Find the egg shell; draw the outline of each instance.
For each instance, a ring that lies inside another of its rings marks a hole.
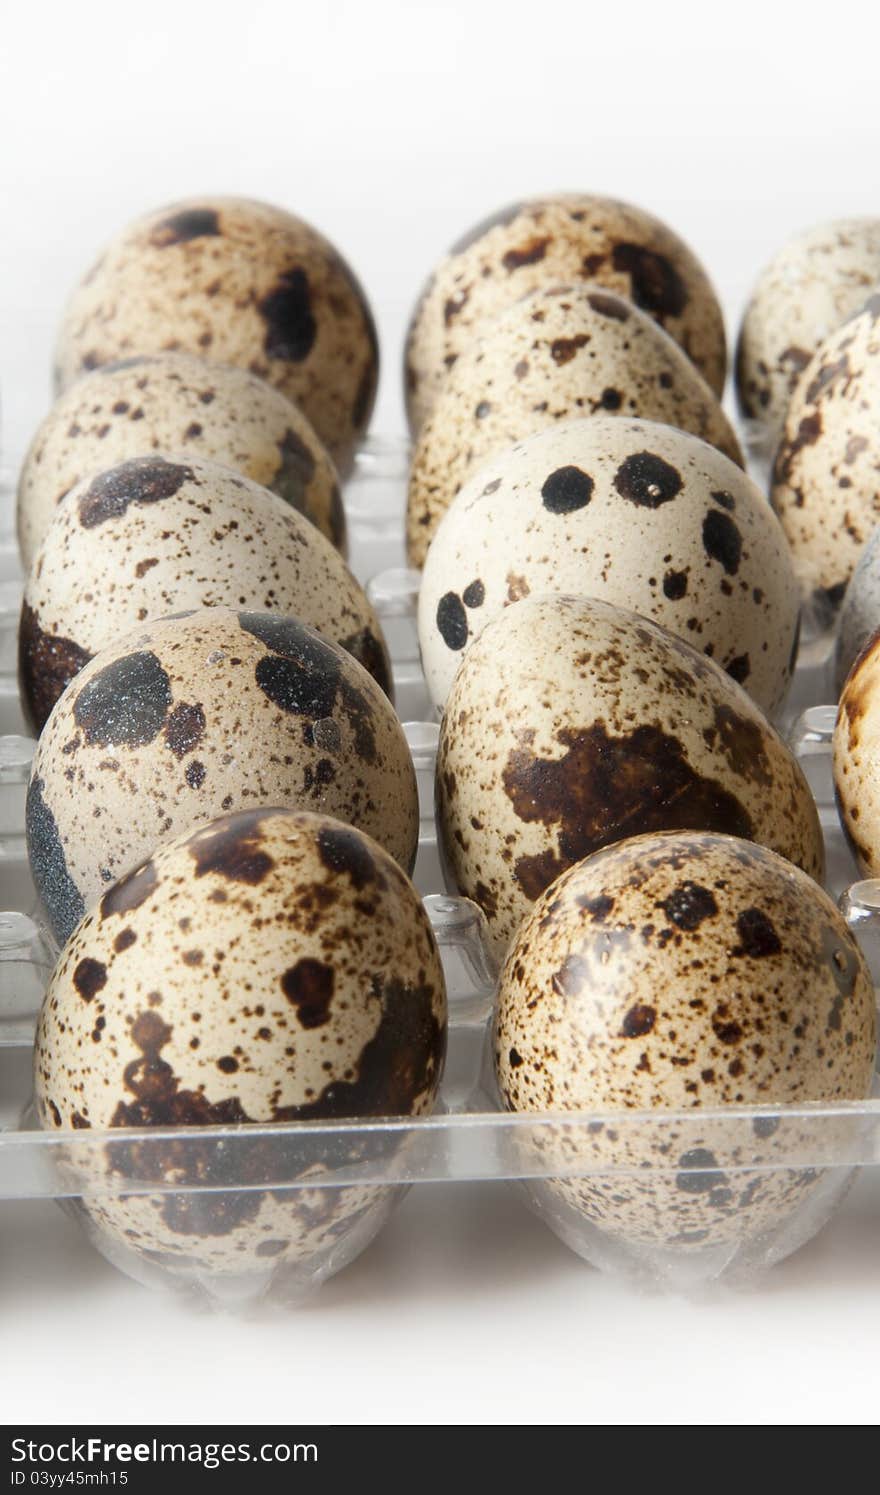
[[[880,530],[875,529],[863,550],[847,587],[838,620],[835,650],[835,680],[837,695],[842,692],[846,679],[857,657],[880,625]]]
[[[543,1187],[606,1231],[639,1242],[688,1248],[738,1239],[768,1229],[801,1205],[818,1181],[816,1171],[781,1166],[798,1150],[798,1120],[773,1117],[755,1119],[753,1148],[742,1140],[743,1124],[731,1116],[725,1128],[708,1122],[705,1139],[655,1119],[658,1107],[671,1112],[745,1104],[771,1107],[862,1099],[870,1090],[876,1039],[874,989],[866,962],[834,903],[806,874],[764,848],[725,835],[676,833],[635,837],[599,852],[566,872],[548,889],[520,926],[500,978],[494,1033],[495,1070],[504,1106],[515,1112],[651,1112],[638,1128],[598,1123],[578,1152],[585,1167],[611,1164],[621,1171],[611,1177],[555,1178]],[[548,1166],[573,1165],[578,1148],[557,1138],[544,1139]]]
[[[340,1241],[387,1190],[363,1188],[261,1192],[254,1184],[311,1179],[363,1156],[365,1143],[354,1138],[348,1155],[288,1133],[277,1140],[265,1129],[248,1152],[185,1136],[185,1128],[422,1115],[434,1107],[447,1042],[444,976],[433,934],[419,897],[394,860],[373,839],[327,816],[260,808],[225,817],[175,841],[109,890],[73,934],[55,970],[42,1007],[35,1050],[36,1105],[45,1129],[175,1128],[174,1141],[112,1141],[90,1155],[92,1193],[85,1206],[94,1226],[126,1247],[168,1264],[231,1272],[311,1259]],[[94,1181],[103,1177],[167,1183],[229,1185],[227,1192],[102,1196]]]
[[[414,769],[402,728],[385,694],[353,657],[294,618],[215,607],[160,620],[129,633],[86,665],[57,703],[37,745],[27,797],[26,828],[31,872],[51,926],[62,943],[106,887],[171,839],[224,813],[261,805],[286,805],[333,815],[370,833],[409,871],[414,863],[418,832],[418,799]]]
[[[438,265],[423,292],[410,321],[405,350],[405,390],[411,430],[419,431],[449,369],[487,320],[537,287],[583,280],[598,283],[626,297],[654,318],[683,348],[717,395],[723,390],[726,370],[726,347],[722,313],[707,274],[688,246],[663,223],[635,206],[600,196],[580,194],[558,194],[509,205],[470,230]]]
[[[783,437],[777,453],[771,497],[791,546],[795,567],[805,593],[832,607],[838,606],[863,548],[880,518],[880,479],[877,452],[877,432],[880,427],[880,295],[871,295],[862,309],[824,342],[802,373],[789,406]]]
[[[346,546],[345,518],[336,470],[305,416],[280,392],[247,370],[215,364],[188,354],[167,354],[132,358],[98,370],[79,381],[57,401],[36,431],[22,468],[17,490],[17,521],[19,544],[25,568],[30,566],[62,498],[82,480],[126,460],[157,453],[184,452],[188,458],[221,462],[273,491],[308,518],[344,554]]]
[[[73,292],[60,329],[55,356],[57,390],[64,391],[85,372],[134,354],[181,351],[248,369],[281,390],[299,406],[344,474],[350,467],[356,445],[368,426],[378,380],[378,345],[372,315],[363,290],[347,263],[320,232],[277,206],[233,197],[204,197],[166,206],[130,224],[116,237]]]
[[[863,874],[868,877],[880,877],[880,634],[875,633],[864,646],[846,679],[840,699],[833,741],[833,773],[840,821]]]
[[[38,732],[67,684],[92,656],[138,625],[176,611],[223,605],[295,616],[353,654],[390,695],[391,669],[381,627],[371,605],[336,550],[307,520],[274,494],[217,463],[155,455],[122,463],[78,485],[58,507],[26,584],[19,633],[19,679],[23,707]]]
[[[427,556],[419,599],[419,635],[423,665],[434,703],[443,706],[460,662],[484,627],[503,609],[531,594],[557,592],[595,596],[651,617],[710,656],[744,686],[765,711],[776,710],[788,690],[797,650],[800,597],[783,531],[761,493],[742,471],[703,440],[649,421],[597,416],[549,429],[496,456],[465,485],[442,520]]]
[[[591,287],[552,287],[535,291],[491,322],[460,355],[446,379],[419,434],[409,477],[407,512],[407,545],[411,565],[421,566],[441,519],[468,478],[492,456],[554,423],[610,414],[654,419],[701,436],[742,466],[742,456],[735,434],[711,390],[682,351],[652,319],[623,298],[605,290]]]
[[[748,696],[715,663],[648,619],[594,599],[570,596],[528,598],[498,615],[471,646],[453,682],[441,724],[436,783],[438,826],[449,879],[485,911],[494,952],[502,956],[524,915],[555,878],[598,848],[643,831],[711,829],[760,841],[821,878],[824,847],[817,812],[800,766]]]
[[[846,318],[858,311],[874,284],[880,281],[880,218],[848,218],[818,225],[790,240],[771,260],[757,281],[744,314],[735,357],[736,391],[741,414],[755,422],[761,439],[772,450],[780,439],[789,403],[801,373],[818,347]]]

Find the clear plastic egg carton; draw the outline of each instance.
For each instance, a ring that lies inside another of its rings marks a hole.
[[[42,1133],[30,1107],[34,1019],[57,952],[39,918],[24,842],[24,797],[33,748],[19,711],[14,656],[22,580],[11,524],[14,467],[5,474],[0,535],[0,910],[0,1118],[0,1200],[54,1199],[77,1215],[95,1246],[115,1265],[141,1281],[228,1308],[246,1305],[268,1293],[275,1302],[296,1302],[354,1258],[373,1239],[408,1186],[507,1179],[556,1234],[585,1261],[656,1287],[689,1292],[719,1279],[746,1285],[813,1236],[840,1206],[858,1167],[873,1168],[880,1189],[880,1101],[798,1107],[515,1116],[500,1112],[493,1098],[488,1046],[495,978],[478,908],[444,890],[433,812],[433,778],[438,732],[419,664],[415,620],[417,576],[406,568],[403,538],[407,453],[403,441],[370,442],[361,453],[346,493],[352,569],[368,586],[392,651],[397,701],[417,770],[422,821],[415,881],[424,897],[442,951],[450,1005],[449,1047],[440,1104],[434,1116],[415,1120]],[[814,628],[805,633],[795,682],[782,721],[814,790],[826,839],[829,889],[841,904],[877,975],[880,970],[880,882],[859,882],[834,809],[830,769],[830,637]],[[246,1224],[266,1209],[277,1224],[277,1238],[250,1249]],[[144,1217],[161,1225],[144,1232]]]

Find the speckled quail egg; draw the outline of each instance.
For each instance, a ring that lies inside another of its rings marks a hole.
[[[19,543],[25,567],[29,566],[59,502],[78,482],[123,460],[159,452],[183,452],[189,457],[219,461],[272,490],[312,521],[340,550],[345,550],[345,520],[335,468],[307,420],[286,396],[246,370],[207,362],[190,354],[168,354],[132,358],[96,371],[81,380],[59,399],[35,433],[18,484],[17,519]]]
[[[512,204],[470,230],[440,262],[424,290],[411,319],[405,348],[405,387],[411,428],[417,432],[427,415],[446,374],[485,321],[536,287],[582,280],[594,281],[628,298],[654,318],[682,347],[718,395],[725,383],[726,353],[723,317],[711,283],[692,251],[666,225],[637,207],[597,195],[563,194]]]
[[[773,450],[781,434],[788,406],[802,370],[809,363],[818,345],[862,305],[872,286],[880,280],[880,218],[842,219],[819,225],[791,239],[769,263],[757,281],[744,316],[738,342],[735,367],[737,395],[741,413],[755,423],[758,442]]]
[[[408,489],[407,542],[411,564],[421,565],[442,516],[469,476],[488,458],[553,423],[609,413],[653,419],[700,435],[742,466],[739,444],[713,393],[679,347],[653,321],[624,298],[590,285],[577,288],[552,286],[533,292],[488,324],[456,360],[421,430],[412,463]]]
[[[871,295],[863,309],[825,340],[801,375],[789,406],[783,437],[776,456],[772,497],[792,549],[794,563],[805,592],[832,607],[838,606],[862,549],[880,518],[880,461],[877,438],[880,421],[880,295]]]
[[[355,658],[293,617],[215,607],[149,623],[94,656],[55,705],[35,752],[26,808],[26,830],[32,875],[52,928],[61,943],[106,888],[164,842],[223,813],[260,805],[289,805],[330,814],[375,836],[408,872],[414,863],[418,831],[418,801],[414,770],[402,728],[385,694]]]
[[[720,831],[765,843],[819,878],[823,869],[823,843],[815,805],[797,762],[745,692],[711,660],[648,619],[595,599],[572,596],[529,597],[491,621],[468,651],[455,678],[442,719],[436,779],[438,825],[449,879],[485,911],[494,950],[503,954],[522,917],[556,876],[600,847],[639,832],[676,829]]]
[[[880,529],[875,529],[864,548],[846,589],[838,620],[835,648],[835,680],[837,695],[841,693],[848,675],[856,659],[870,638],[880,626]]]
[[[840,699],[833,744],[833,770],[839,816],[845,833],[864,876],[880,877],[880,633],[875,633],[864,646],[846,679]]]
[[[78,485],[57,509],[26,584],[19,633],[19,679],[23,708],[39,732],[63,690],[91,657],[137,625],[183,609],[222,605],[295,616],[346,649],[391,693],[390,666],[380,624],[366,596],[330,543],[305,519],[274,494],[223,466],[200,460],[153,455],[124,462]]]
[[[790,679],[796,653],[800,598],[784,535],[765,498],[746,475],[718,451],[697,438],[651,421],[599,417],[550,428],[495,457],[466,483],[439,526],[427,556],[419,601],[419,635],[424,669],[434,702],[442,707],[461,659],[475,638],[502,609],[532,593],[563,592],[598,597],[652,617],[714,659],[768,711],[780,705]]]
[[[549,888],[521,924],[501,975],[494,1032],[495,1071],[504,1106],[517,1112],[651,1112],[637,1128],[607,1120],[576,1136],[551,1133],[543,1139],[548,1167],[583,1165],[583,1175],[552,1178],[542,1190],[605,1232],[636,1242],[689,1248],[742,1239],[776,1225],[817,1187],[816,1170],[784,1168],[780,1161],[799,1152],[797,1117],[707,1118],[704,1132],[694,1119],[656,1116],[658,1107],[678,1112],[748,1103],[759,1108],[862,1099],[871,1085],[876,1037],[874,991],[867,965],[832,900],[804,873],[769,850],[726,835],[678,833],[638,836],[601,851],[568,870]]]
[[[361,285],[335,248],[313,227],[276,206],[233,197],[208,197],[163,207],[125,227],[75,289],[67,307],[56,348],[56,380],[61,391],[87,371],[135,354],[181,350],[248,369],[283,391],[302,409],[332,457],[345,472],[371,415],[378,378],[378,346],[371,312]]]
[[[44,999],[34,1055],[38,1117],[45,1128],[203,1127],[420,1115],[432,1110],[442,1072],[446,1035],[445,982],[433,933],[419,897],[394,860],[370,837],[329,817],[280,809],[253,809],[219,819],[174,841],[107,891],[67,944]],[[92,1196],[84,1207],[100,1234],[171,1268],[239,1273],[306,1262],[314,1269],[390,1191],[366,1188],[259,1191],[257,1183],[301,1182],[363,1156],[363,1142],[333,1143],[293,1130],[276,1139],[266,1130],[247,1147],[178,1135],[168,1143],[114,1142],[90,1151]],[[102,1195],[94,1189],[95,1165],[118,1180],[230,1186],[227,1192]]]

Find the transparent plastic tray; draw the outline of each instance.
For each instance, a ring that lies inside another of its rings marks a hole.
[[[30,1109],[34,1019],[57,952],[40,921],[24,843],[24,796],[33,748],[20,713],[15,677],[15,645],[22,580],[11,523],[14,465],[4,473],[0,533],[0,910],[0,1108],[0,1199],[56,1199],[75,1213],[106,1258],[137,1279],[227,1306],[245,1304],[267,1292],[278,1301],[295,1301],[355,1257],[375,1235],[407,1185],[509,1179],[532,1209],[578,1254],[595,1265],[678,1291],[721,1278],[746,1284],[815,1234],[840,1204],[857,1168],[873,1168],[880,1188],[880,1099],[836,1105],[525,1116],[502,1114],[494,1104],[487,1048],[495,977],[478,908],[444,890],[433,816],[433,775],[438,733],[419,665],[415,620],[417,576],[406,568],[402,533],[407,454],[403,441],[367,443],[346,492],[352,569],[368,585],[392,652],[397,700],[417,771],[422,812],[416,877],[442,950],[450,1005],[449,1050],[438,1112],[421,1120],[41,1133]],[[829,697],[831,638],[814,629],[805,636],[792,692],[779,725],[789,736],[815,793],[826,840],[829,882],[876,973],[880,972],[880,883],[859,881],[834,810],[829,750],[835,712]],[[265,1209],[277,1223],[277,1238],[258,1252],[247,1248],[247,1222]],[[174,1228],[144,1229],[144,1220],[174,1222]]]

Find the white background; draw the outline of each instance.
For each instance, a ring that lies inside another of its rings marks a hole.
[[[378,316],[385,368],[375,430],[402,429],[398,366],[405,317],[434,258],[470,223],[511,198],[557,187],[601,191],[634,200],[668,220],[705,260],[725,303],[732,335],[753,276],[786,235],[820,218],[879,211],[878,19],[867,7],[661,4],[392,2],[107,3],[78,3],[6,7],[0,56],[0,375],[6,452],[19,450],[46,405],[52,331],[66,292],[108,236],[137,212],[190,193],[239,192],[275,200],[316,223],[337,242],[363,278]],[[880,1190],[863,1182],[841,1218],[754,1294],[695,1303],[642,1297],[581,1265],[503,1190],[450,1187],[412,1193],[381,1239],[304,1312],[243,1322],[192,1315],[115,1275],[53,1206],[0,1207],[0,1413],[9,1421],[134,1421],[875,1422],[880,1391]]]

